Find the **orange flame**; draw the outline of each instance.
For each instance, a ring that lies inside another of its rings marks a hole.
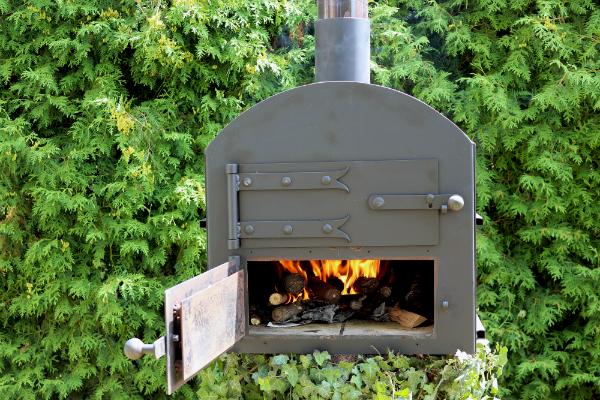
[[[311,269],[315,277],[325,282],[330,278],[338,278],[344,285],[342,295],[357,294],[353,287],[353,285],[359,277],[376,278],[380,271],[380,260],[309,260]],[[288,273],[300,273],[307,282],[308,278],[308,274],[302,267],[300,261],[284,260],[279,260],[279,262]],[[293,298],[290,303],[299,299],[306,300],[310,298],[308,291],[304,289],[303,293]]]

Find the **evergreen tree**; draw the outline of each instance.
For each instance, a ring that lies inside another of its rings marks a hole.
[[[600,157],[600,10],[597,3],[586,0],[566,2],[551,0],[538,2],[523,0],[466,1],[462,0],[442,1],[401,0],[388,2],[383,14],[375,15],[377,25],[375,37],[376,80],[411,93],[443,111],[471,136],[478,146],[477,205],[486,222],[478,239],[478,299],[481,315],[493,340],[508,345],[510,362],[504,382],[515,399],[591,399],[600,396],[600,337],[599,333],[600,285],[600,173],[597,168]]]

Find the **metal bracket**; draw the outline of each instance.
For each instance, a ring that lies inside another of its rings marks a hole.
[[[241,258],[239,255],[236,255],[228,257],[229,267],[229,274],[235,273],[236,272],[240,270],[241,264]]]
[[[298,221],[300,220],[278,221],[245,221],[240,223],[240,238],[247,239],[276,238],[340,238],[350,242],[351,238],[348,234],[340,229],[348,220],[351,216],[346,216],[340,219]]]
[[[459,194],[444,194],[408,195],[386,194],[372,194],[368,200],[369,207],[373,210],[439,210],[445,214],[447,210],[458,211],[464,207],[464,200]]]
[[[481,321],[479,317],[480,316],[476,314],[476,339],[485,339],[486,337],[486,333],[485,328]]]
[[[169,339],[173,343],[174,357],[174,364],[176,374],[181,374],[183,367],[183,360],[182,341],[183,343],[181,324],[181,303],[176,303],[173,307],[172,314],[173,312],[173,325],[171,337]]]
[[[483,225],[484,223],[484,219],[480,214],[476,213],[475,216],[475,221],[476,225]]]

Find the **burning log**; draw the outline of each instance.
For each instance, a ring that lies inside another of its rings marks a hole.
[[[291,300],[293,296],[287,293],[284,294],[280,293],[274,293],[269,296],[269,304],[273,306],[278,306],[287,303]]]
[[[327,283],[329,284],[340,291],[340,292],[344,290],[344,283],[337,277],[330,277],[327,279]]]
[[[360,277],[353,283],[353,288],[357,293],[362,294],[369,294],[374,292],[379,286],[379,280],[376,278]]]
[[[303,291],[305,287],[305,283],[304,278],[300,273],[288,274],[290,275],[285,276],[284,281],[284,285],[285,291],[291,293],[295,294],[299,294]]]
[[[322,300],[331,304],[336,303],[340,300],[341,295],[341,291],[337,289],[331,285],[316,278],[310,278],[308,283],[308,287],[312,294],[315,299]]]
[[[291,303],[293,304],[279,306],[273,309],[271,316],[273,321],[279,323],[288,321],[296,317],[299,313],[303,311],[302,305],[298,303]]]
[[[406,328],[414,328],[421,324],[427,320],[427,318],[421,315],[408,311],[402,309],[398,307],[393,307],[389,312],[389,317],[391,321],[393,321]]]

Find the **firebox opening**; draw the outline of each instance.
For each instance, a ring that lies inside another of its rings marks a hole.
[[[248,261],[249,320],[251,332],[262,334],[327,334],[344,335],[358,328],[362,332],[370,331],[374,334],[396,335],[401,334],[411,335],[432,334],[434,322],[434,290],[435,264],[433,259],[415,260],[300,260]]]

